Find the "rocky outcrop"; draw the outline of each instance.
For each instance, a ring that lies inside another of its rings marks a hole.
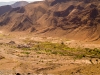
[[[1,16],[0,21],[0,26],[5,28],[5,27],[9,28],[9,31],[26,31],[38,34],[42,34],[48,36],[61,36],[66,37],[72,39],[82,39],[91,40],[95,40],[99,39],[100,33],[99,34],[100,24],[100,9],[99,0],[93,1],[95,0],[76,0],[78,1],[72,0],[46,0],[44,1],[34,2],[27,5],[23,7],[14,8],[9,12],[4,15]]]
[[[29,3],[25,1],[18,1],[20,2],[15,2],[15,3],[11,5],[13,9],[14,8],[21,7],[27,5]]]
[[[7,12],[11,10],[13,8],[9,5],[5,5],[7,6],[1,6],[0,9],[0,15],[2,15]]]

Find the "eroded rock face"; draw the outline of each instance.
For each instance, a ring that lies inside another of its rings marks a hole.
[[[85,3],[88,3],[92,0],[84,0]]]
[[[74,6],[73,5],[69,6],[66,10],[62,11],[60,11],[54,12],[54,16],[60,17],[64,17],[69,15],[69,14],[74,8]]]
[[[99,13],[98,14],[98,9],[97,8],[93,8],[90,13],[90,18],[95,19]]]
[[[22,7],[16,12],[20,13],[24,13],[25,11],[26,10]]]
[[[44,34],[48,36],[65,36],[71,38],[75,37],[73,38],[82,39],[80,38],[84,39],[86,38],[95,40],[94,39],[95,36],[97,39],[100,34],[99,35],[100,23],[100,7],[99,0],[75,0],[47,0],[45,1],[35,2],[27,5],[27,6],[22,7],[14,8],[9,12],[3,15],[1,15],[0,22],[0,26],[3,27],[4,25],[4,30],[6,26],[9,27],[9,31],[23,31],[32,32],[40,34]],[[81,38],[78,37],[82,36],[81,37]]]
[[[0,15],[2,15],[7,12],[11,10],[13,8],[9,5],[4,5],[6,6],[0,6]]]
[[[29,3],[25,1],[20,1],[18,2],[17,2],[11,5],[13,9],[14,8],[21,7],[27,5]]]
[[[69,1],[70,0],[55,0],[51,3],[51,7],[52,6],[58,3]]]

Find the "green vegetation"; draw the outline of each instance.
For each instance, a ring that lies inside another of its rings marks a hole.
[[[72,48],[70,48],[65,45],[61,43],[61,44],[56,43],[44,42],[40,42],[39,44],[35,45],[33,46],[35,47],[33,47],[35,51],[39,54],[43,53],[43,54],[47,53],[45,54],[50,54],[63,55],[67,55],[69,50],[72,50]]]
[[[25,47],[19,48],[25,51],[32,50],[36,52],[38,54],[48,54],[48,55],[52,54],[64,56],[71,56],[75,59],[79,59],[87,57],[92,58],[100,58],[100,49],[94,48],[96,49],[84,48],[71,48],[66,45],[62,42],[63,43],[58,43],[44,42],[40,42],[32,41],[28,39],[27,42],[25,41],[27,43],[31,45],[31,46],[27,48],[28,47]]]
[[[31,52],[21,52],[26,55],[27,55],[28,58],[30,53]]]
[[[29,52],[23,52],[21,53],[29,55],[31,53]]]
[[[21,49],[27,51],[32,49],[30,48],[23,48],[25,47],[21,48]]]
[[[95,49],[85,48],[83,49],[77,49],[76,54],[77,57],[80,58],[86,57],[93,58],[100,58],[100,49],[94,48]]]

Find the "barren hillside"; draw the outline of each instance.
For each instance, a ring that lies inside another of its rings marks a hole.
[[[100,15],[99,13],[100,11],[100,1],[98,0],[75,0],[77,1],[73,0],[46,0],[44,1],[43,1],[31,3],[23,7],[15,8],[14,8],[9,12],[4,15],[3,14],[0,18],[0,25],[2,29],[5,29],[11,31],[25,31],[34,33],[38,34],[42,34],[46,36],[61,36],[66,37],[72,39],[93,40],[99,40],[100,36],[100,18],[99,19]]]
[[[7,12],[11,10],[13,8],[9,5],[4,5],[6,6],[0,6],[0,15],[2,15]]]
[[[23,6],[20,3],[15,3],[15,7],[16,5],[19,7],[12,8],[10,5],[6,6],[1,6],[0,9],[0,75],[99,75],[100,73],[100,0],[42,0],[44,1],[39,1],[31,3],[26,4],[28,5]]]
[[[15,8],[27,5],[29,3],[25,1],[18,1],[20,2],[16,2],[10,6],[14,7],[12,8]]]

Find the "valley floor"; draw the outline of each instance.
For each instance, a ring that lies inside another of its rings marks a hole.
[[[100,73],[99,68],[100,70],[100,63],[99,65],[100,59],[100,49],[99,51],[100,45],[98,44],[93,44],[86,42],[72,40],[66,39],[57,38],[47,37],[41,37],[35,36],[30,34],[26,36],[26,35],[19,34],[17,35],[10,33],[4,33],[0,32],[0,75],[37,75],[41,74],[42,75],[99,75]]]

